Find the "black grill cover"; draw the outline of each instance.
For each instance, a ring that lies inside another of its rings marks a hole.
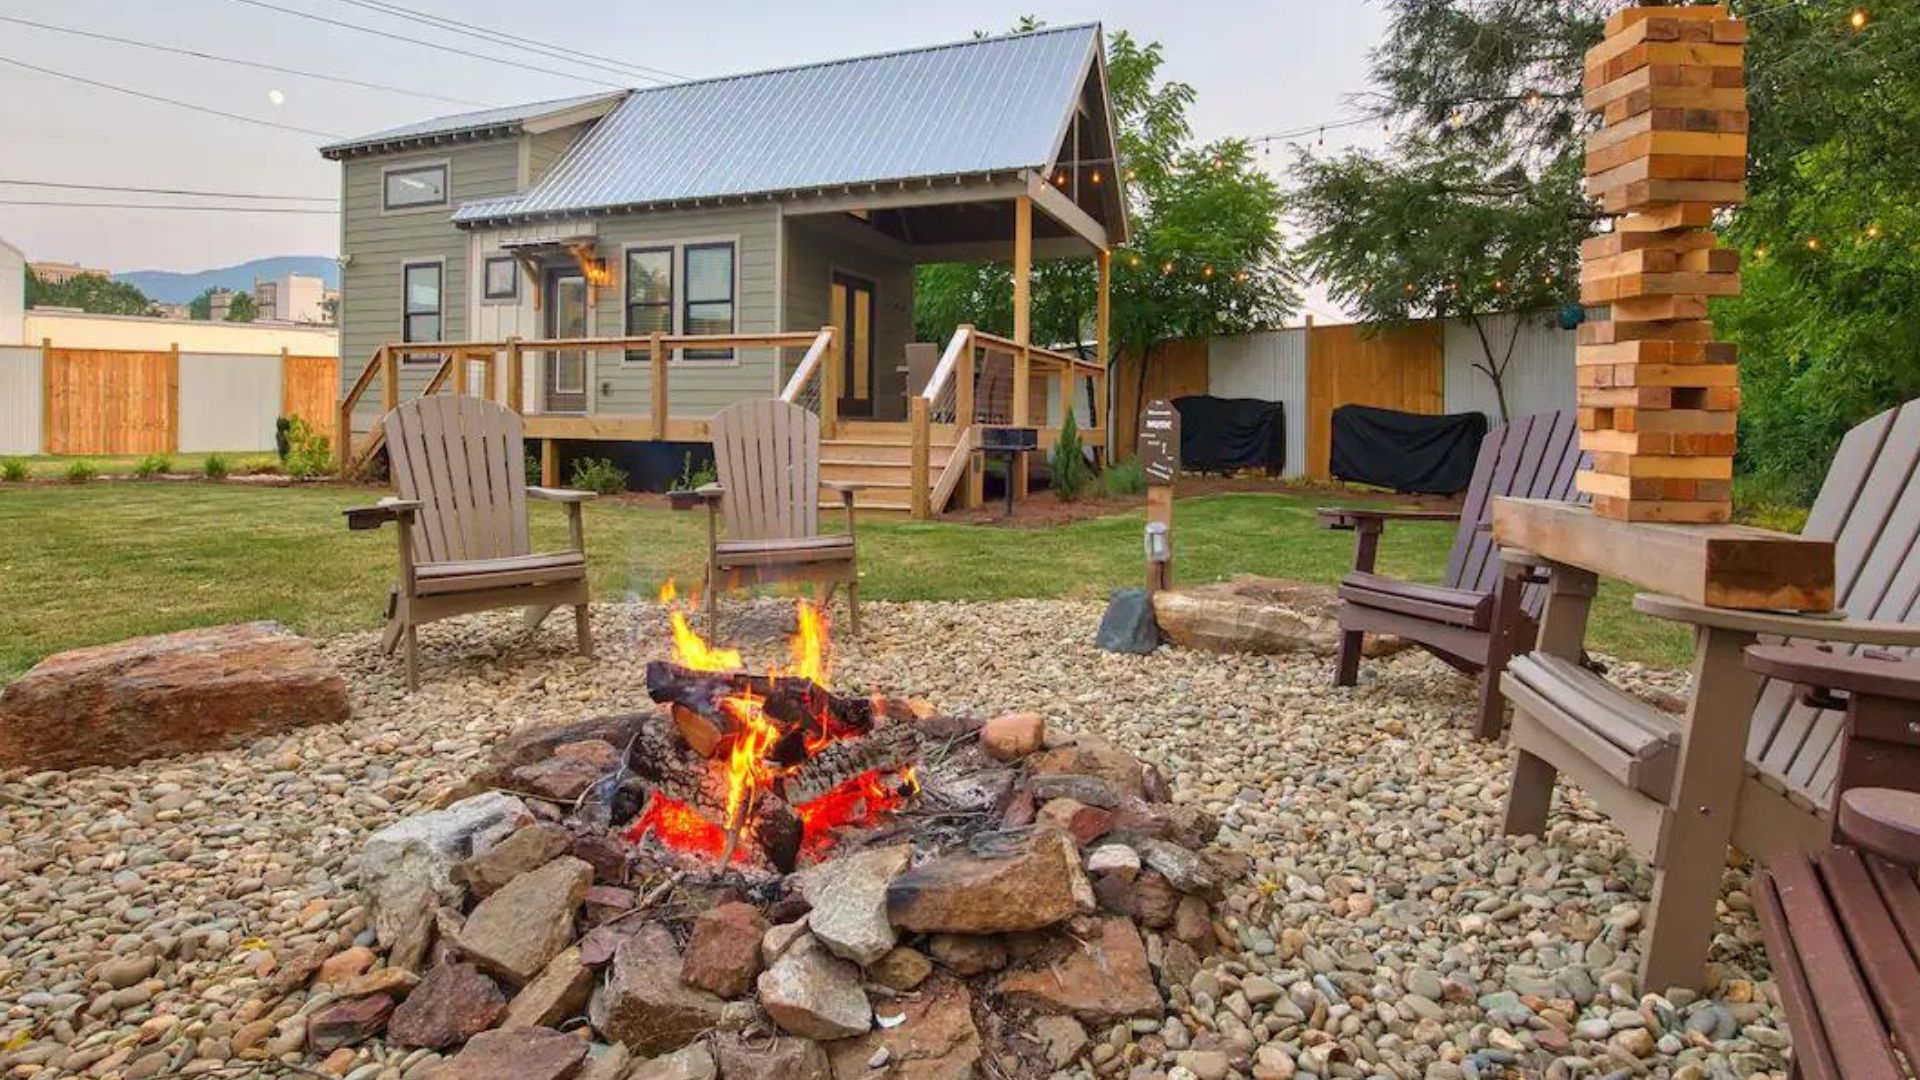
[[[1285,466],[1285,427],[1283,403],[1252,399],[1227,399],[1201,395],[1177,398],[1172,403],[1180,415],[1182,468],[1197,471],[1227,471],[1258,468],[1277,475]]]
[[[1331,475],[1337,479],[1370,484],[1405,493],[1455,494],[1469,487],[1480,444],[1488,429],[1486,417],[1478,412],[1446,415],[1424,415],[1358,405],[1345,405],[1333,410],[1331,436]]]

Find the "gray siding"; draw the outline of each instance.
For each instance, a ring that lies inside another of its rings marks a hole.
[[[1497,354],[1503,354],[1510,340],[1514,349],[1503,381],[1511,418],[1542,412],[1575,407],[1575,332],[1559,328],[1555,313],[1526,316],[1506,314],[1482,316],[1480,321]],[[1502,423],[1497,395],[1491,379],[1474,365],[1487,363],[1485,350],[1478,335],[1467,321],[1456,319],[1447,321],[1444,332],[1445,378],[1445,410],[1450,413],[1477,411],[1486,414],[1492,424]],[[1515,320],[1521,321],[1516,338]]]
[[[1283,476],[1305,476],[1307,455],[1306,436],[1308,391],[1306,327],[1211,338],[1208,355],[1209,395],[1226,398],[1249,398],[1284,403],[1285,453]]]
[[[876,311],[874,322],[875,378],[873,390],[876,419],[905,419],[904,377],[899,370],[905,363],[904,347],[913,339],[914,268],[906,249],[860,225],[833,217],[786,218],[786,239],[784,320],[786,330],[816,330],[832,321],[829,311],[831,279],[836,272],[874,282]]]
[[[779,210],[770,204],[740,207],[624,215],[597,220],[599,252],[609,261],[613,279],[597,296],[594,326],[597,336],[612,337],[624,335],[625,249],[630,246],[677,244],[729,240],[736,244],[735,329],[743,334],[776,332],[779,328],[778,297],[780,229]],[[724,362],[671,360],[669,410],[673,418],[706,419],[725,405],[744,398],[772,396],[778,392],[781,365],[773,349],[736,350],[736,359]],[[651,410],[650,370],[644,357],[629,364],[620,353],[597,353],[591,382],[592,411],[600,415],[648,415]],[[681,265],[676,256],[676,330],[680,316]]]
[[[546,176],[553,166],[578,139],[589,125],[577,124],[524,137],[528,143],[527,150],[528,172],[526,179],[527,186],[537,183]]]
[[[451,210],[465,200],[511,193],[517,188],[520,139],[499,139],[429,151],[351,159],[342,163],[343,211],[342,252],[351,257],[342,274],[341,347],[343,389],[353,383],[380,344],[401,339],[401,267],[413,261],[443,260],[443,338],[458,341],[468,333],[468,239],[450,220]],[[383,213],[381,200],[383,171],[393,165],[448,161],[451,206],[421,212]],[[416,394],[430,376],[432,366],[423,364],[402,367],[402,397]],[[378,388],[369,393],[357,415],[363,427],[378,413]]]

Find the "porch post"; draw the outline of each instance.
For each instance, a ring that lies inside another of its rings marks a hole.
[[[517,414],[524,414],[524,374],[522,360],[521,340],[517,335],[508,338],[506,349],[506,385],[507,407]]]
[[[1107,379],[1105,374],[1109,365],[1112,267],[1110,250],[1104,248],[1098,251],[1096,258],[1098,272],[1095,363],[1100,366],[1100,374],[1093,379],[1098,416],[1089,416],[1087,426],[1092,427],[1097,423],[1105,433],[1103,445],[1096,450],[1096,456],[1104,462],[1112,460],[1111,453],[1113,434],[1110,418],[1110,404],[1106,398]]]
[[[662,334],[653,333],[649,340],[651,378],[650,395],[652,438],[657,441],[665,440],[669,414],[669,399],[667,353]]]
[[[1017,427],[1029,426],[1031,422],[1031,371],[1030,362],[1031,329],[1030,325],[1033,199],[1023,194],[1015,199],[1015,228],[1012,263],[1013,289],[1013,336],[1016,346],[1012,367],[1012,424]],[[1008,479],[1015,499],[1024,499],[1028,493],[1028,465],[1023,455],[1011,457]]]
[[[382,413],[389,412],[396,407],[399,401],[400,386],[398,356],[397,352],[391,348],[383,345],[380,350],[380,362],[382,366]]]

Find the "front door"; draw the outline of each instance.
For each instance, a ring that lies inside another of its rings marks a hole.
[[[839,414],[844,416],[869,417],[873,415],[873,398],[875,379],[873,331],[874,323],[874,286],[872,282],[836,272],[831,282],[831,310],[835,335],[836,362],[839,366]]]
[[[547,272],[544,333],[549,339],[575,339],[588,337],[592,291],[583,273],[574,268],[554,268]],[[587,408],[588,359],[585,349],[549,350],[545,360],[544,384],[546,411],[556,413],[584,413]]]

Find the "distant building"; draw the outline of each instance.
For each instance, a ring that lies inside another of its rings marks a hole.
[[[324,304],[328,292],[322,279],[307,275],[289,274],[273,280],[255,279],[254,297],[259,320],[311,324],[330,322]]]
[[[232,290],[216,289],[209,294],[209,320],[217,322],[224,322],[228,320],[235,294]]]
[[[103,277],[111,277],[111,272],[104,269],[88,267],[73,263],[45,261],[27,263],[28,269],[43,283],[53,285],[62,284],[77,276],[92,275]]]
[[[154,315],[160,318],[170,320],[187,320],[191,318],[191,305],[181,304],[155,303],[152,310]]]

